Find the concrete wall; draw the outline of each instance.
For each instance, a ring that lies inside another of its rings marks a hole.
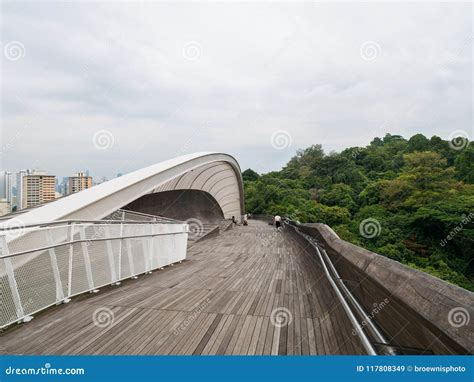
[[[124,207],[124,209],[150,214],[163,216],[183,221],[192,218],[198,219],[203,223],[217,223],[225,218],[219,205],[212,195],[206,192],[197,190],[176,190],[150,194],[143,196]]]
[[[316,238],[326,250],[340,275],[353,294],[369,313],[373,310],[374,305],[388,299],[389,303],[375,315],[375,321],[389,339],[397,346],[416,349],[416,352],[422,352],[440,354],[469,354],[474,352],[474,293],[468,291],[420,271],[405,266],[397,262],[359,247],[340,239],[334,231],[326,225],[317,223],[299,225],[301,231]],[[455,327],[452,323],[454,313],[459,311],[465,308],[471,320],[466,325]]]

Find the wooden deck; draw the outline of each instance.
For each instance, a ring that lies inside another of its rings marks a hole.
[[[318,354],[365,354],[358,338],[352,334],[351,326],[315,259],[304,250],[288,232],[277,233],[273,227],[259,221],[250,221],[249,227],[236,227],[218,236],[198,242],[191,247],[186,261],[117,286],[104,288],[97,294],[76,297],[68,304],[52,308],[37,316],[29,323],[15,326],[0,336],[0,353],[20,354],[275,354],[313,355]]]

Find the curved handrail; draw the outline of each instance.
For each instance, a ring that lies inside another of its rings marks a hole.
[[[323,269],[327,279],[332,287],[338,299],[353,327],[362,344],[368,355],[378,355],[374,347],[364,331],[361,325],[345,299],[340,287],[337,284],[334,278],[331,274],[318,246],[305,235],[300,232],[296,224],[289,219],[285,219],[284,224],[291,227],[314,247],[318,255],[318,258]],[[329,261],[329,268],[332,265]]]
[[[333,260],[341,279],[355,283],[358,288],[351,288],[352,293],[362,307],[369,310],[374,301],[390,300],[388,304],[377,313],[376,323],[390,339],[392,346],[401,350],[406,349],[410,353],[461,354],[469,354],[473,352],[474,335],[469,324],[469,319],[474,317],[474,293],[468,291],[419,270],[414,269],[381,255],[374,253],[343,240],[327,225],[320,223],[310,223],[297,226],[303,233],[312,236],[328,252],[328,256]],[[460,323],[454,321],[455,315],[462,318]]]

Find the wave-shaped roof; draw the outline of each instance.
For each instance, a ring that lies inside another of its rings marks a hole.
[[[135,171],[93,187],[20,214],[15,215],[14,219],[25,225],[44,223],[60,220],[95,220],[104,218],[113,212],[146,194],[171,190],[192,189],[206,191],[215,198],[222,210],[225,218],[243,215],[244,205],[243,185],[240,168],[236,160],[228,154],[211,152],[200,152],[181,156]],[[0,226],[8,226],[10,220],[5,220]]]

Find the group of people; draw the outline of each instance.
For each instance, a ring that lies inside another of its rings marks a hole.
[[[251,216],[252,215],[247,213],[243,215],[242,222],[243,225],[246,226],[248,225],[248,218],[249,220]],[[235,225],[239,224],[238,223],[235,217],[236,216],[232,216],[232,223]]]
[[[281,216],[277,215],[275,215],[272,220],[271,224],[274,225],[279,232],[282,228],[282,220]],[[248,219],[252,218],[251,217],[251,214],[247,214],[247,213],[243,215],[242,224],[245,226],[249,225],[248,224]],[[235,217],[236,216],[232,216],[232,223],[235,225],[239,224],[238,223]]]

